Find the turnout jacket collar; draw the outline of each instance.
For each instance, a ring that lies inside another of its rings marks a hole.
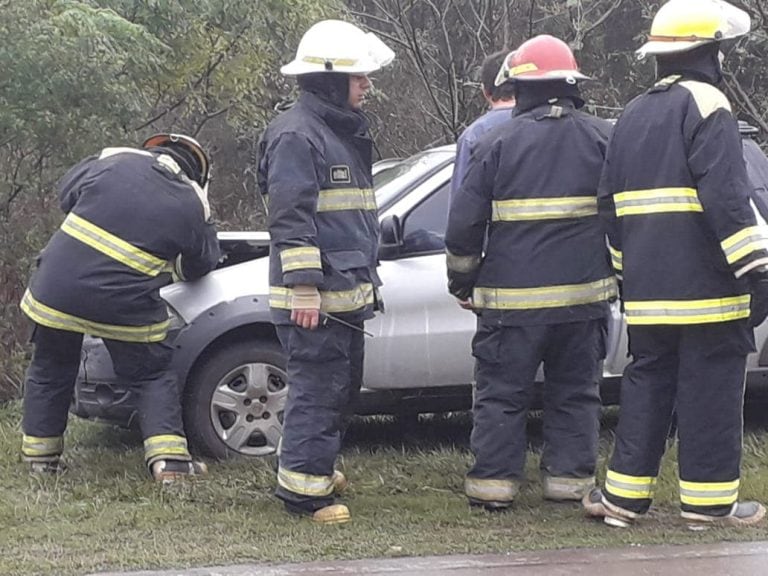
[[[341,108],[322,98],[318,95],[310,92],[302,92],[299,98],[298,103],[317,115],[335,132],[342,135],[365,135],[368,130],[368,121],[363,113],[349,108]]]

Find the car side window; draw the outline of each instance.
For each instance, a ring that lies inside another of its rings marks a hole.
[[[447,225],[450,196],[450,181],[439,188],[415,207],[404,218],[402,227],[403,243],[401,253],[409,255],[424,253],[442,252],[445,248],[444,238]]]

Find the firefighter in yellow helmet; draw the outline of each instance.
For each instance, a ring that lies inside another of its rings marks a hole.
[[[673,414],[678,416],[680,514],[694,530],[713,525],[748,526],[761,522],[766,510],[760,503],[739,501],[744,375],[747,354],[755,350],[752,328],[762,322],[768,313],[768,254],[749,201],[749,186],[738,128],[726,96],[716,87],[721,79],[720,42],[748,34],[751,21],[746,13],[720,0],[671,0],[662,6],[653,21],[650,37],[638,54],[655,56],[659,78],[654,86],[628,104],[613,130],[599,191],[599,211],[607,228],[614,267],[621,278],[632,360],[622,380],[620,421],[604,487],[594,489],[583,501],[587,512],[613,526],[627,527],[647,512],[651,504]]]
[[[161,134],[149,138],[142,148],[107,148],[75,165],[58,183],[59,200],[66,217],[38,258],[38,265],[20,307],[34,322],[34,354],[25,379],[22,457],[36,473],[59,473],[65,468],[61,460],[69,406],[80,362],[83,334],[101,337],[110,353],[116,374],[130,382],[139,399],[138,421],[144,440],[146,465],[154,479],[165,482],[205,472],[204,464],[191,460],[183,428],[177,378],[170,367],[173,347],[166,341],[169,324],[167,307],[159,295],[160,288],[172,281],[172,275],[191,280],[202,276],[215,267],[220,255],[215,228],[211,221],[206,192],[209,170],[209,159],[199,142],[185,135]]]
[[[388,64],[395,54],[376,36],[344,21],[326,20],[314,24],[302,37],[294,59],[280,70],[286,76],[296,77],[301,94],[294,106],[271,122],[260,142],[259,187],[269,198],[270,264],[270,309],[287,361],[289,388],[279,460],[277,495],[289,511],[325,524],[342,523],[351,519],[348,508],[334,500],[346,480],[333,468],[341,446],[344,419],[361,388],[363,364],[363,321],[372,317],[376,304],[378,233],[377,205],[372,186],[372,143],[366,118],[361,109],[371,84],[367,75]]]

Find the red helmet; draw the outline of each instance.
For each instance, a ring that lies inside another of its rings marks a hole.
[[[497,86],[507,81],[565,80],[570,83],[574,83],[580,80],[586,80],[590,78],[579,71],[578,66],[572,51],[566,43],[559,39],[549,35],[540,35],[526,41],[518,48],[507,56],[498,74],[495,82]]]

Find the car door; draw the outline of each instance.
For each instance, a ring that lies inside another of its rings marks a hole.
[[[449,203],[451,165],[440,170],[382,215],[397,215],[401,223],[402,243],[398,256],[383,262],[378,270],[384,284],[381,289],[386,311],[367,324],[367,329],[375,335],[367,343],[365,374],[365,386],[370,389],[445,386],[471,383],[473,365],[470,344],[475,328],[475,315],[461,309],[447,290],[444,245],[444,239]]]

